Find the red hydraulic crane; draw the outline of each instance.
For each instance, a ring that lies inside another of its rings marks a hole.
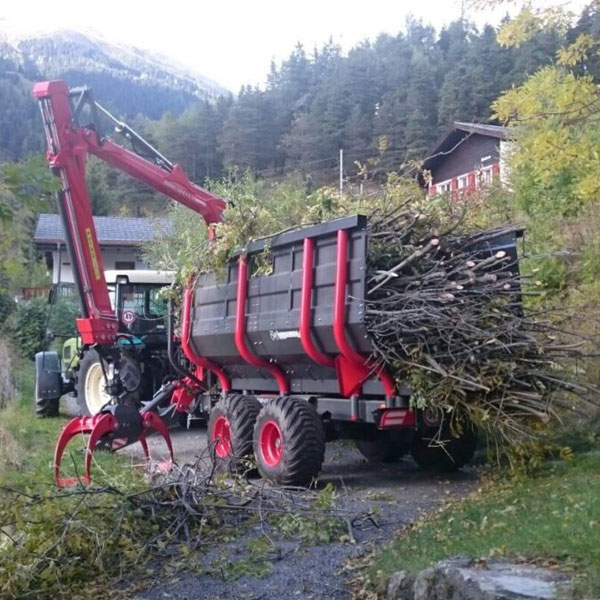
[[[191,182],[181,167],[172,163],[127,125],[113,117],[110,112],[94,101],[89,87],[70,89],[64,81],[37,82],[32,92],[40,104],[47,144],[47,160],[54,173],[61,181],[61,189],[58,195],[58,206],[63,225],[66,244],[71,258],[75,283],[81,300],[82,317],[77,320],[77,327],[84,347],[94,346],[110,367],[106,389],[113,398],[118,398],[122,388],[119,378],[118,320],[110,301],[101,254],[95,229],[85,173],[87,155],[91,154],[202,215],[208,227],[221,221],[226,204],[224,200]],[[60,479],[60,460],[66,445],[73,436],[82,433],[90,433],[86,461],[86,471],[83,480],[88,482],[91,454],[101,437],[111,435],[117,440],[134,441],[139,438],[146,451],[145,434],[148,429],[155,429],[162,433],[171,451],[167,429],[152,408],[178,388],[181,397],[186,386],[199,384],[191,376],[165,386],[141,412],[119,404],[93,417],[81,417],[69,422],[58,442],[55,457],[55,476],[60,486],[75,482]],[[111,120],[116,130],[128,140],[132,149],[127,149],[101,133],[99,113]]]
[[[65,233],[67,246],[71,255],[76,285],[81,297],[83,317],[76,322],[83,344],[113,344],[117,331],[117,318],[111,306],[95,229],[85,174],[87,154],[92,154],[202,215],[208,226],[221,221],[225,201],[191,182],[179,165],[170,162],[127,125],[119,121],[93,100],[90,88],[69,89],[64,80],[35,83],[33,94],[39,100],[47,141],[47,161],[62,183],[58,204]],[[101,135],[98,110],[114,122],[117,131],[131,141],[133,151],[117,144],[108,137]],[[81,117],[87,112],[92,119],[88,124],[80,125]]]

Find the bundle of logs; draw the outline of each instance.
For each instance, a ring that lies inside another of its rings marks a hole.
[[[372,339],[374,364],[384,364],[397,378],[409,382],[414,391],[413,399],[419,407],[434,406],[455,414],[462,413],[512,444],[531,438],[543,423],[560,417],[562,411],[574,407],[573,395],[586,400],[592,395],[590,386],[577,381],[577,373],[569,364],[569,359],[583,355],[584,343],[552,325],[549,315],[527,310],[523,295],[536,294],[535,283],[520,274],[515,248],[499,249],[499,241],[519,236],[519,230],[513,227],[468,231],[461,227],[459,218],[443,232],[433,219],[417,210],[401,206],[386,213],[375,211],[369,221],[370,234],[369,271],[367,282],[367,328]]]

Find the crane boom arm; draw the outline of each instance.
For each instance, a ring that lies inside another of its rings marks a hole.
[[[181,168],[169,161],[125,124],[117,121],[110,113],[94,102],[88,88],[70,90],[65,82],[60,80],[36,83],[32,92],[40,103],[47,144],[47,160],[54,173],[61,179],[61,190],[58,194],[58,205],[72,265],[75,283],[80,296],[83,315],[76,323],[84,344],[114,344],[118,329],[117,317],[111,306],[100,249],[94,224],[90,198],[86,183],[86,159],[88,153],[144,182],[163,194],[201,214],[208,226],[221,221],[225,201],[191,182]],[[97,113],[98,109],[110,118],[132,143],[134,150],[141,147],[141,152],[136,153],[101,135]],[[86,125],[80,125],[80,119],[87,110],[93,120]]]

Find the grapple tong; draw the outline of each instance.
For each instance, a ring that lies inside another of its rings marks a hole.
[[[164,440],[168,449],[169,459],[158,466],[163,470],[169,470],[174,462],[174,458],[171,438],[165,423],[156,410],[165,400],[172,395],[174,390],[180,386],[179,382],[171,382],[164,385],[155,393],[154,397],[139,410],[129,405],[119,404],[108,406],[96,415],[77,417],[69,421],[60,434],[55,450],[54,461],[54,476],[57,487],[69,487],[79,484],[91,484],[91,470],[93,453],[98,449],[115,451],[139,441],[143,449],[147,465],[152,464],[146,436],[154,432],[158,433]],[[61,477],[61,462],[68,444],[78,435],[89,435],[85,451],[83,474],[72,477]],[[169,405],[166,410],[175,410],[177,405]]]

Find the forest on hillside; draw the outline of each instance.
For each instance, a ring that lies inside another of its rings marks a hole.
[[[244,86],[236,97],[224,96],[213,102],[195,102],[180,114],[166,112],[157,122],[141,114],[125,116],[169,158],[181,164],[193,180],[201,183],[218,178],[234,166],[268,178],[297,172],[318,184],[335,177],[340,147],[345,151],[344,175],[351,181],[357,177],[357,164],[379,155],[377,171],[402,171],[412,159],[422,158],[454,120],[483,122],[493,117],[490,106],[503,90],[520,84],[544,65],[552,63],[559,48],[582,33],[597,31],[600,19],[597,11],[591,7],[583,11],[576,23],[569,30],[541,29],[517,47],[504,47],[497,42],[495,28],[489,25],[479,29],[466,20],[455,21],[438,32],[419,21],[408,19],[403,31],[395,35],[382,34],[375,40],[362,42],[345,54],[332,41],[310,51],[298,44],[289,57],[280,64],[272,64],[264,88]],[[4,72],[0,64],[0,105],[4,106],[0,124],[0,145],[8,156],[18,158],[42,149],[42,131],[30,92],[20,73]],[[92,161],[89,176],[97,215],[129,210],[138,214],[153,213],[165,206],[139,184]],[[111,107],[119,107],[119,97],[102,97],[97,100]],[[600,68],[594,64],[589,74],[598,79]],[[124,194],[131,200],[123,206]]]
[[[491,104],[503,90],[519,85],[543,66],[553,61],[559,48],[582,33],[597,31],[600,21],[600,14],[589,7],[568,31],[552,29],[541,30],[517,47],[500,46],[496,38],[496,30],[488,25],[479,30],[471,23],[459,19],[438,32],[419,21],[407,20],[405,31],[394,36],[382,33],[375,41],[365,41],[344,54],[338,46],[330,42],[310,52],[299,44],[279,66],[272,63],[265,88],[243,87],[236,98],[221,98],[215,103],[196,103],[178,116],[166,112],[159,121],[138,118],[135,124],[164,154],[182,165],[192,179],[201,183],[219,178],[234,166],[263,177],[276,179],[294,172],[314,184],[331,181],[337,176],[339,148],[344,149],[344,175],[349,182],[357,181],[360,164],[375,156],[379,158],[371,174],[405,170],[412,160],[424,157],[433,144],[455,120],[486,122],[493,118]],[[110,212],[122,204],[118,197],[119,190],[125,190],[140,200],[149,198],[139,186],[97,164],[93,168],[93,185],[97,187],[95,208],[99,212]],[[590,74],[597,80],[600,76],[600,69],[594,64]]]

